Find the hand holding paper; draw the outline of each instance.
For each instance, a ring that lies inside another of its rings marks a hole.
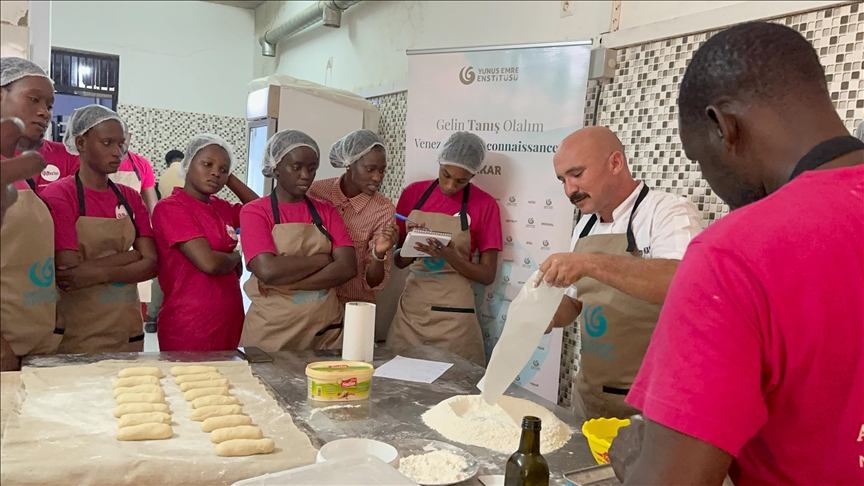
[[[504,328],[500,338],[493,351],[484,376],[477,386],[481,391],[483,398],[489,405],[494,405],[528,362],[540,342],[564,295],[565,289],[552,287],[541,281],[543,275],[538,271],[531,276],[509,308]]]

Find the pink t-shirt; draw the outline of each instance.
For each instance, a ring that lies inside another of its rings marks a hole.
[[[78,237],[75,224],[80,214],[80,210],[77,195],[75,177],[67,177],[44,188],[41,195],[51,208],[55,229],[55,251],[70,250],[78,251]],[[109,218],[126,217],[126,211],[113,191],[109,188],[104,191],[98,191],[84,187],[86,217]],[[150,224],[149,214],[139,193],[128,187],[118,183],[117,188],[126,199],[133,210],[135,224],[138,229],[140,237],[152,237],[153,233]]]
[[[122,161],[118,169],[118,172],[135,172],[136,168],[140,177],[141,185],[141,192],[156,185],[156,178],[150,161],[142,156],[130,151],[128,153],[128,157]]]
[[[179,244],[203,237],[214,251],[232,253],[238,244],[235,230],[240,224],[239,218],[242,204],[233,204],[211,195],[209,204],[195,199],[180,188],[175,188],[172,194],[158,202],[153,213],[153,230],[158,250],[159,282],[165,296],[159,315],[159,336],[160,349],[166,351],[213,351],[235,349],[239,341],[244,319],[244,310],[238,275],[234,272],[223,275],[208,275],[198,269],[179,249]]]
[[[729,475],[736,485],[778,484],[864,485],[864,374],[864,192],[864,166],[850,168],[806,172],[769,197],[728,214],[692,241],[673,281],[642,366],[626,400],[649,419],[710,444],[735,456]]]
[[[247,266],[251,260],[262,253],[278,254],[271,233],[275,224],[270,197],[265,196],[244,206],[240,214],[242,246],[245,262]],[[353,247],[353,243],[344,224],[335,207],[324,201],[309,197],[320,216],[324,227],[332,237],[332,248],[347,247]],[[311,224],[313,219],[305,202],[301,201],[297,203],[279,203],[280,222],[284,224],[289,223],[302,223]]]
[[[493,197],[475,185],[471,184],[467,209],[469,220],[469,229],[471,236],[471,255],[476,249],[481,252],[491,249],[500,251],[503,247],[502,227],[498,203]],[[446,196],[437,186],[420,209],[425,212],[438,213],[458,216],[461,210],[464,190],[452,196]],[[407,217],[434,180],[414,182],[407,186],[401,195],[396,207],[396,213]],[[405,221],[397,220],[401,233],[405,234]]]
[[[41,174],[33,178],[37,188],[37,193],[41,194],[41,190],[48,186],[49,184],[58,180],[74,174],[78,169],[80,165],[80,161],[79,156],[67,153],[65,146],[61,143],[45,140],[37,152],[46,160],[46,165]],[[15,187],[19,189],[30,189],[25,181],[19,181],[15,183]],[[16,157],[21,152],[16,152]]]

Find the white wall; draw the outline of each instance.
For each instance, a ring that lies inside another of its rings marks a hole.
[[[370,96],[405,89],[407,70],[406,49],[437,48],[529,43],[592,39],[610,47],[618,47],[722,27],[744,21],[787,15],[799,11],[817,9],[844,2],[802,0],[792,1],[670,1],[621,0],[619,31],[609,34],[613,4],[611,0],[585,1],[569,1],[573,15],[562,16],[560,1],[365,1],[344,12],[341,29],[325,29],[320,23],[278,45],[276,58],[264,58],[255,44],[254,70],[256,78],[277,72]],[[255,38],[313,3],[309,1],[270,1],[255,11]]]
[[[19,1],[5,0],[0,3],[0,57],[16,57],[29,58],[29,52],[28,1]]]
[[[246,85],[252,78],[253,57],[248,44],[254,33],[254,15],[251,11],[198,1],[53,1],[52,6],[52,46],[120,55],[119,102],[132,105],[227,116],[245,116]]]
[[[559,10],[561,1],[367,1],[354,6],[344,13],[341,29],[328,29],[319,24],[278,45],[278,72],[319,83],[356,92],[376,87],[404,86],[407,69],[405,49],[413,49],[530,43],[586,39],[609,29],[612,4],[611,0],[570,2],[574,11],[573,16],[561,17]],[[261,34],[314,2],[268,2],[256,10],[256,36]],[[276,66],[261,57],[260,49],[256,55],[256,75],[265,75]],[[332,69],[328,71],[327,63],[332,56]]]

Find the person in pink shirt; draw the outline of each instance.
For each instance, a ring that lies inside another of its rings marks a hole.
[[[797,31],[776,23],[754,22],[735,26],[712,37],[697,50],[682,80],[678,102],[681,139],[688,158],[698,161],[707,181],[733,211],[693,239],[674,278],[642,366],[626,400],[645,415],[620,431],[608,455],[624,484],[720,485],[727,473],[735,485],[864,485],[864,242],[864,143],[851,136],[833,105],[818,54]]]
[[[399,251],[393,260],[400,269],[410,266],[411,271],[387,337],[387,345],[396,349],[425,344],[439,346],[478,364],[485,365],[486,359],[481,330],[477,319],[471,282],[489,285],[496,279],[498,254],[503,244],[500,211],[497,201],[489,194],[469,183],[482,167],[486,152],[485,141],[470,132],[454,132],[442,143],[438,153],[439,175],[437,179],[411,183],[402,193],[396,207],[397,214],[412,221],[406,223],[400,217],[400,248],[404,243],[407,233],[420,224],[433,231],[450,233],[454,236],[446,246],[434,238],[427,238],[426,244],[418,243],[416,249],[430,256],[425,258],[404,258]],[[480,260],[475,263],[472,258],[478,251]]]
[[[6,213],[5,202],[3,210],[5,223],[0,231],[0,319],[2,325],[0,336],[0,367],[3,371],[19,369],[21,357],[28,355],[53,354],[62,338],[55,332],[57,295],[54,279],[54,228],[49,208],[39,196],[41,180],[38,174],[23,180],[17,180],[10,186],[2,185],[4,197],[18,202]],[[14,119],[3,124],[4,143],[0,157],[4,159],[19,156],[21,150],[34,150],[41,145],[44,153],[44,131],[50,119],[54,96],[53,84],[45,72],[37,65],[25,59],[4,56],[0,61],[0,117]],[[44,164],[41,172],[55,170]],[[10,168],[4,160],[4,172]]]
[[[109,176],[115,183],[125,185],[134,189],[140,193],[148,210],[152,215],[154,208],[158,201],[156,190],[156,180],[152,165],[149,160],[142,156],[129,150],[127,150],[128,156],[122,162],[117,172]],[[128,149],[131,145],[132,133],[127,131],[126,145]]]
[[[240,211],[244,204],[255,200],[259,197],[231,173],[236,166],[232,146],[219,136],[211,134],[198,134],[189,141],[177,175],[186,182],[184,187],[174,189],[172,194],[158,202],[153,214],[153,229],[158,250],[159,280],[165,296],[160,310],[158,335],[160,351],[219,351],[237,349],[245,315],[239,281],[242,271],[241,257],[237,251]],[[240,198],[241,203],[232,204],[214,195],[226,185]]]
[[[357,273],[355,250],[347,229],[336,208],[326,202],[306,196],[319,166],[320,153],[316,142],[305,133],[295,130],[285,130],[275,134],[266,144],[262,164],[262,175],[275,179],[276,185],[269,195],[245,205],[240,214],[243,253],[247,267],[253,275],[243,287],[252,302],[242,329],[241,346],[255,346],[267,351],[294,349],[337,349],[341,347],[344,309],[337,299],[336,288],[354,278]]]
[[[107,176],[117,170],[125,154],[125,124],[115,112],[100,105],[89,105],[75,111],[69,121],[63,143],[71,153],[80,154],[82,165],[75,175],[49,185],[42,194],[52,210],[57,278],[61,294],[57,307],[58,328],[63,330],[63,338],[58,349],[62,353],[78,353],[139,351],[143,349],[143,322],[136,284],[156,277],[157,257],[148,213],[141,197],[134,189],[113,183]]]

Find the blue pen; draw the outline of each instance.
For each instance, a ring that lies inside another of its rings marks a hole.
[[[398,219],[415,224],[415,225],[419,225],[420,224],[412,220],[405,216],[404,216],[397,213],[396,212],[395,217]]]

